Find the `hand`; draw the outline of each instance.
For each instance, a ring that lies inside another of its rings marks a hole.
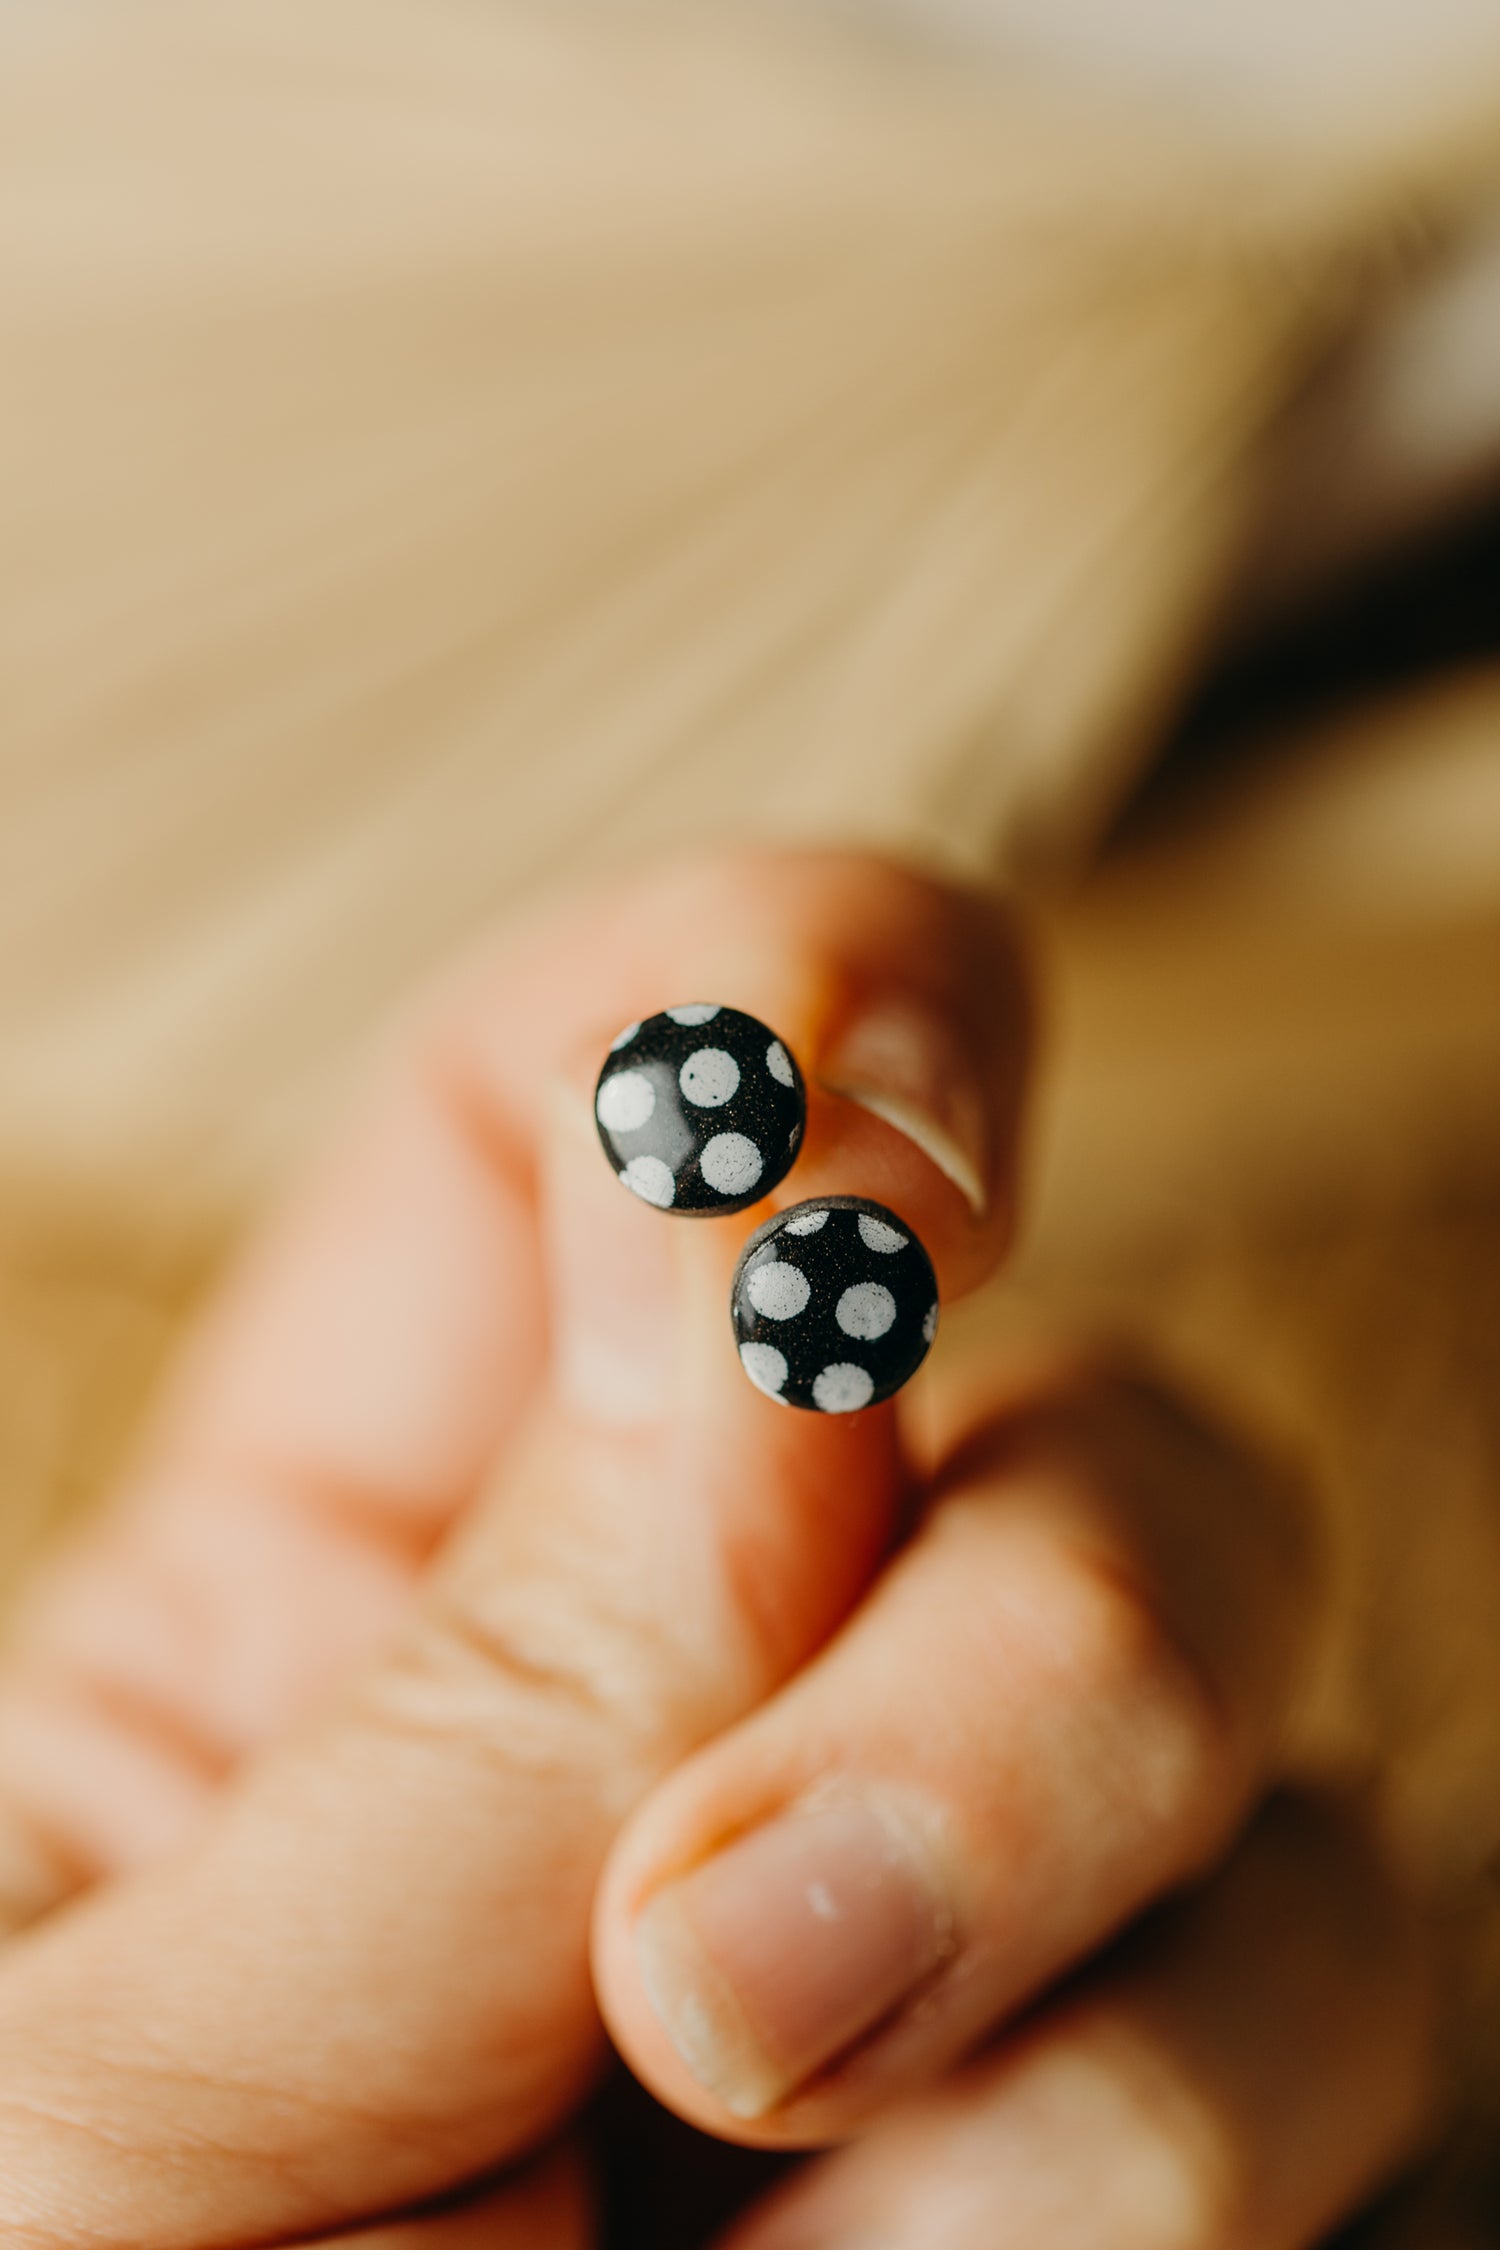
[[[885,1111],[815,1089],[805,1150],[779,1201],[832,1190],[873,1195],[911,1218],[953,1299],[989,1274],[1009,1238],[1025,1017],[1010,939],[987,907],[865,860],[757,857],[688,868],[521,935],[464,974],[410,1035],[371,1114],[251,1260],[194,1345],[130,1486],[31,1605],[0,1710],[10,1897],[31,1925],[0,1964],[0,2219],[18,2244],[191,2246],[340,2239],[403,2250],[588,2242],[587,2158],[554,2150],[605,2056],[601,2015],[644,2084],[708,2132],[791,2149],[862,2134],[743,2222],[746,2250],[861,2241],[960,2250],[997,2238],[1146,2246],[1303,2242],[1409,2149],[1433,2097],[1431,2006],[1420,1926],[1356,1833],[1309,1810],[1254,1811],[1275,1778],[1278,1725],[1310,1618],[1305,1537],[1274,1477],[1143,1383],[1080,1366],[978,1364],[914,1407],[828,1421],[779,1410],[748,1387],[726,1346],[724,1299],[739,1228],[676,1224],[622,1196],[592,1143],[591,1066],[617,1024],[657,1001],[722,993],[771,1020],[815,1071],[849,1080],[900,1065]],[[1223,1863],[1188,1902],[1152,1907]]]

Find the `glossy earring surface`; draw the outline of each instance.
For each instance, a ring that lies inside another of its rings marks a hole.
[[[926,1356],[938,1324],[938,1291],[930,1259],[910,1227],[886,1207],[862,1198],[827,1196],[801,1203],[776,1215],[752,1235],[737,1263],[731,1291],[731,1313],[741,1361],[755,1387],[783,1403],[825,1413],[848,1413],[890,1397],[907,1382]]]
[[[751,1015],[725,1006],[705,1003],[673,1007],[627,1027],[612,1044],[595,1088],[595,1117],[604,1151],[625,1186],[652,1206],[690,1216],[724,1215],[746,1208],[768,1193],[787,1173],[800,1145],[806,1121],[806,1094],[796,1062],[771,1029]]]

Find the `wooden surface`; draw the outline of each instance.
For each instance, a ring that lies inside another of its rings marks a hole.
[[[792,27],[780,13],[635,0],[559,9],[542,0],[146,0],[138,7],[6,11],[0,22],[0,1172],[33,1195],[240,1210],[298,1147],[406,982],[517,896],[637,852],[715,833],[856,836],[1010,876],[1076,862],[1141,766],[1232,585],[1267,431],[1329,341],[1425,258],[1500,162],[1500,90],[1466,83],[1435,109],[1337,119],[1296,141],[1255,135]]]

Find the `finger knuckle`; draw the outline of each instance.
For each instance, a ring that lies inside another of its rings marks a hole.
[[[1152,1830],[1177,1835],[1186,1864],[1219,1838],[1227,1807],[1238,1798],[1244,1759],[1234,1714],[1220,1689],[1155,1592],[1117,1559],[1090,1549],[1073,1552],[1055,1597],[1050,1634],[1056,1658],[1069,1669],[1076,1707],[1095,1715],[1101,1760]]]
[[[1079,2012],[1074,2043],[1058,2059],[1071,2065],[1070,2091],[1092,2124],[1094,2146],[1111,2189],[1122,2240],[1151,2242],[1155,2250],[1221,2250],[1265,2238],[1257,2232],[1253,2173],[1234,2135],[1208,2095],[1141,2023],[1105,2003]]]
[[[573,1775],[592,1795],[629,1805],[661,1761],[661,1744],[672,1737],[672,1719],[656,1668],[647,1662],[627,1626],[594,1616],[587,1629],[550,1630],[547,1619],[502,1600],[476,1601],[465,1595],[435,1594],[379,1674],[379,1721],[385,1729],[418,1736],[470,1762],[531,1786]]]

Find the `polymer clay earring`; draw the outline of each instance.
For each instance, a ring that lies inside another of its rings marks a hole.
[[[848,1413],[889,1398],[907,1382],[926,1356],[939,1323],[938,1293],[932,1262],[910,1227],[884,1206],[858,1197],[826,1196],[802,1202],[775,1215],[751,1236],[738,1260],[731,1289],[731,1313],[742,1365],[756,1388],[785,1404],[826,1413]]]
[[[613,1042],[595,1087],[595,1117],[604,1151],[626,1188],[657,1208],[692,1216],[725,1215],[747,1208],[780,1182],[793,1163],[806,1123],[806,1095],[800,1072],[786,1047],[764,1023],[741,1011],[714,1003],[675,1006],[627,1027]]]

